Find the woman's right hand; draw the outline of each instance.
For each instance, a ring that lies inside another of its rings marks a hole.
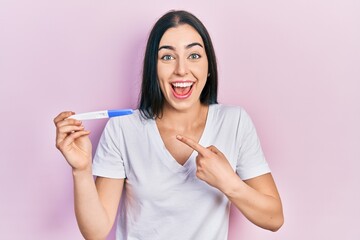
[[[56,128],[56,146],[60,151],[73,169],[73,170],[86,171],[91,171],[92,157],[92,145],[88,135],[90,134],[90,131],[85,130],[82,122],[74,119],[68,118],[75,113],[68,111],[61,113],[55,117],[54,121]]]

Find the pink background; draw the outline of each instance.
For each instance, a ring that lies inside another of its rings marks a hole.
[[[360,239],[359,217],[360,213],[360,126],[360,2],[356,0],[333,0],[292,1],[286,0],[264,1],[181,1],[158,0],[154,1],[95,1],[1,0],[0,5],[0,149],[0,191],[0,239],[82,239],[74,219],[71,170],[55,147],[55,129],[52,121],[59,111],[68,110],[80,112],[136,106],[140,82],[141,66],[145,42],[150,29],[158,17],[170,9],[186,9],[199,17],[207,27],[213,39],[219,63],[220,103],[245,106],[255,122],[266,155],[282,197],[286,222],[280,231],[273,233],[258,228],[246,221],[242,215],[233,209],[231,217],[230,240],[241,239],[288,239],[295,240],[312,239],[341,240]],[[100,120],[85,123],[92,132],[92,139],[95,146],[106,121]]]

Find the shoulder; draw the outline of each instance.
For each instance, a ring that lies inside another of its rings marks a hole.
[[[230,105],[216,104],[212,104],[214,105],[210,105],[211,110],[210,111],[211,120],[214,124],[218,124],[222,126],[238,126],[241,128],[248,127],[252,125],[253,125],[252,120],[248,113],[247,112],[243,107],[239,106]]]
[[[212,104],[214,105],[210,105],[210,107],[213,113],[213,117],[218,118],[222,118],[220,117],[227,118],[240,118],[244,115],[248,115],[247,114],[244,108],[240,106],[230,105],[216,104]]]

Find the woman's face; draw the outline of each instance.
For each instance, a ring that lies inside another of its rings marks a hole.
[[[184,24],[167,30],[162,37],[159,43],[157,65],[157,74],[161,90],[165,98],[165,107],[171,107],[181,111],[188,109],[196,104],[200,104],[200,95],[206,83],[208,72],[208,62],[204,44],[200,35],[194,28],[186,24]]]

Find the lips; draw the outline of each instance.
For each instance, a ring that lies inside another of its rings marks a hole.
[[[172,91],[174,96],[177,98],[182,99],[186,98],[190,96],[192,92],[192,87],[194,83],[195,82],[189,81],[179,81],[171,83],[172,87]]]

